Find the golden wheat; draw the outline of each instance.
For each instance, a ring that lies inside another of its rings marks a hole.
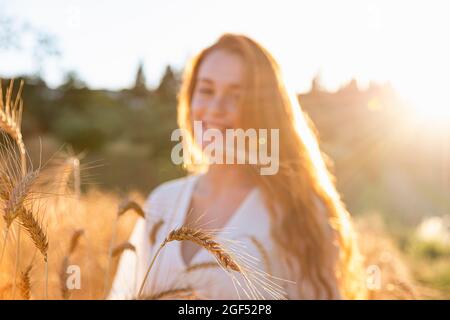
[[[34,214],[33,210],[28,208],[28,204],[33,204],[32,189],[40,173],[26,170],[26,151],[21,131],[23,104],[21,96],[23,85],[23,80],[14,99],[14,81],[10,82],[4,101],[2,85],[0,80],[0,129],[12,138],[18,146],[20,159],[9,161],[1,152],[0,175],[0,195],[5,223],[7,230],[17,217],[30,236],[33,246],[24,242],[24,254],[30,255],[32,251],[38,249],[44,257],[47,269],[48,258],[48,235]],[[116,235],[116,226],[114,224],[110,235],[110,223],[117,223],[118,218],[129,210],[133,210],[144,219],[145,213],[135,201],[124,200],[115,213],[113,206],[117,198],[107,198],[106,193],[82,196],[86,203],[79,212],[77,226],[88,223],[82,226],[95,235],[87,241],[83,253],[87,255],[92,254],[91,258],[81,261],[83,269],[92,271],[84,277],[88,279],[89,291],[80,291],[81,298],[101,298],[103,286],[97,274],[105,271],[108,278],[110,265],[105,266],[105,261],[112,256],[118,256],[125,250],[135,250],[134,246],[127,242],[122,242],[119,246],[113,247]],[[245,275],[248,271],[259,276],[257,271],[240,263],[223,248],[210,233],[196,229],[184,227],[171,231],[160,246],[151,263],[140,289],[138,297],[142,299],[198,298],[191,287],[175,288],[147,296],[141,296],[143,287],[158,254],[165,245],[172,241],[191,241],[203,247],[215,256],[218,261],[194,264],[186,268],[185,273],[207,268],[222,267],[227,270],[235,271]],[[400,254],[379,240],[387,237],[382,234],[373,234],[362,232],[362,239],[373,240],[363,248],[368,262],[380,265],[385,281],[375,298],[401,298],[416,297],[415,288],[410,285],[411,281],[405,274],[406,267],[399,258]],[[58,267],[52,268],[55,291],[59,289],[63,299],[69,299],[70,293],[66,285],[68,276],[66,271],[72,256],[79,244],[79,240],[84,233],[83,228],[74,232],[70,242],[67,255],[63,257],[58,281]],[[0,269],[0,299],[14,298],[14,288],[17,276],[10,276],[11,266],[1,264]],[[31,270],[35,275],[40,265],[32,263],[20,273],[18,288],[23,299],[31,299]],[[123,220],[121,224],[122,235],[117,240],[125,240],[131,231],[134,220]],[[163,221],[159,220],[153,226],[148,238],[151,244],[155,243]],[[260,252],[267,266],[270,265],[267,253],[263,245],[256,238],[251,240]],[[66,230],[55,222],[52,237],[60,239]],[[378,256],[388,249],[392,251],[392,258],[387,262]],[[78,161],[71,157],[72,165],[71,170],[77,170]],[[75,184],[79,194],[79,174],[74,174]],[[52,255],[52,264],[58,264],[61,256]],[[107,224],[106,231],[98,230],[97,226]],[[16,271],[19,264],[19,251],[16,251]],[[66,185],[70,174],[65,171],[64,181]],[[107,249],[107,239],[111,239],[108,256]],[[13,148],[6,151],[14,158]],[[91,212],[104,212],[106,213],[93,216]],[[67,225],[69,219],[65,217],[61,222]],[[20,238],[17,237],[17,244],[19,249]],[[394,286],[394,290],[390,290],[387,286]],[[37,296],[37,290],[34,291],[33,298]],[[3,250],[6,246],[6,232]],[[374,229],[372,225],[365,231]],[[39,286],[39,280],[34,285]],[[270,273],[270,266],[266,270]],[[84,219],[79,218],[82,214]]]
[[[4,200],[2,201],[6,201],[9,199],[11,190],[13,189],[13,185],[11,180],[7,174],[2,171],[0,173],[0,199]]]
[[[20,83],[19,89],[14,102],[12,98],[14,85],[14,81],[10,80],[10,85],[6,92],[5,102],[3,102],[3,90],[0,78],[0,128],[11,137],[13,138],[17,145],[20,152],[20,171],[22,176],[25,176],[27,171],[26,151],[21,131],[21,127],[23,104],[21,97],[22,90],[24,84],[23,79]],[[13,285],[13,296],[14,298],[16,287],[16,280],[20,262],[20,255],[21,229],[19,224],[17,228],[16,257],[15,266],[15,271]],[[7,225],[7,231],[5,234],[4,243],[0,259],[1,262],[3,258],[3,253],[6,246],[7,237],[10,225],[17,215],[17,211],[6,213],[5,214]],[[6,194],[3,191],[2,194]]]
[[[36,248],[40,251],[43,256],[45,261],[47,262],[48,252],[48,239],[46,233],[41,225],[30,210],[23,208],[19,213],[19,219],[22,225],[29,235]]]
[[[163,245],[169,242],[174,241],[190,241],[195,243],[204,248],[215,256],[221,266],[227,269],[235,271],[240,272],[240,267],[217,241],[215,241],[214,237],[210,234],[200,229],[196,229],[187,227],[182,227],[174,230],[172,230],[169,234],[164,241]]]
[[[29,196],[31,188],[36,180],[38,176],[38,171],[32,171],[27,174],[16,184],[13,187],[6,202],[4,209],[4,218],[8,228],[20,213],[23,209],[25,200]]]
[[[119,205],[117,215],[113,227],[108,253],[108,257],[107,264],[104,281],[104,295],[106,296],[110,277],[111,261],[113,256],[113,252],[116,234],[117,230],[117,226],[119,218],[125,214],[128,210],[132,210],[136,212],[140,217],[145,219],[145,213],[141,206],[134,201],[128,199],[124,199]]]
[[[80,197],[81,191],[81,170],[80,161],[80,157],[74,154],[73,150],[70,149],[61,155],[64,158],[54,162],[60,162],[55,171],[55,174],[59,177],[58,181],[59,185],[58,189],[58,194],[62,195],[66,194],[68,190],[70,185],[73,187],[73,190],[77,199],[81,198]],[[73,177],[72,183],[70,183],[70,178]]]
[[[165,246],[167,244],[173,241],[190,241],[195,243],[204,248],[214,256],[219,264],[226,270],[230,270],[240,272],[241,269],[231,256],[214,238],[211,234],[203,230],[183,226],[182,227],[171,231],[159,247],[152,260],[142,282],[138,294],[139,298],[142,294],[146,281],[154,263],[160,252]]]
[[[1,129],[12,137],[16,142],[19,148],[20,152],[22,156],[22,165],[24,165],[26,160],[25,155],[26,151],[21,131],[21,122],[23,107],[23,102],[21,98],[21,94],[24,84],[23,79],[20,83],[20,86],[14,102],[13,104],[13,94],[14,80],[11,80],[8,88],[6,92],[5,102],[3,102],[3,92],[2,85],[0,79],[0,129]]]
[[[21,295],[24,300],[30,300],[31,296],[31,282],[30,273],[32,268],[32,264],[30,264],[25,270],[21,272],[20,280],[19,284],[19,288]]]

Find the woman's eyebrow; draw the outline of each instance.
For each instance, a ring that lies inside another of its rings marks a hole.
[[[200,78],[199,77],[198,82],[205,82],[209,84],[212,84],[213,82],[213,81],[207,78]]]
[[[236,83],[232,83],[226,86],[228,90],[239,90],[243,87],[240,84]],[[198,78],[197,82],[200,83],[202,83],[212,85],[214,84],[214,81],[208,78],[207,78],[201,77],[203,78]]]
[[[214,83],[214,81],[212,79],[204,77],[199,77],[197,81],[200,82]],[[241,88],[241,85],[238,83],[232,83],[228,85],[231,88],[237,88],[237,89]]]

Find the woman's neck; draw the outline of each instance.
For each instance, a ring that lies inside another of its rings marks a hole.
[[[219,194],[228,189],[233,188],[233,189],[240,188],[250,188],[255,185],[251,180],[249,174],[245,171],[244,166],[240,165],[220,165],[214,164],[209,166],[208,170],[205,174],[200,180],[198,186],[197,186],[200,192],[205,192],[213,194]]]

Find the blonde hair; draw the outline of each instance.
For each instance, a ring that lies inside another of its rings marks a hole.
[[[268,51],[255,41],[243,35],[223,34],[218,41],[195,56],[185,70],[178,98],[178,122],[180,127],[190,133],[185,142],[191,147],[191,155],[194,159],[186,162],[187,169],[191,172],[204,170],[206,165],[196,165],[201,157],[201,151],[194,141],[190,111],[190,105],[200,65],[207,55],[215,50],[224,50],[238,55],[244,60],[245,70],[243,96],[240,102],[240,117],[243,129],[252,128],[279,129],[279,171],[274,175],[259,175],[251,165],[248,171],[263,191],[264,198],[271,214],[271,234],[284,260],[294,272],[300,297],[305,296],[303,291],[304,283],[308,283],[315,293],[309,298],[336,298],[335,287],[339,288],[339,296],[350,299],[357,298],[365,298],[362,263],[350,217],[334,185],[334,178],[329,172],[325,163],[326,156],[321,153],[315,129],[307,115],[303,113],[296,98],[289,95],[281,76],[279,65]]]

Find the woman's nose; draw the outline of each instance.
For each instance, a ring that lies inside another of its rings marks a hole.
[[[219,113],[227,112],[226,111],[226,101],[225,96],[221,95],[218,95],[213,98],[215,99],[211,99],[210,104],[208,109],[212,112]]]

